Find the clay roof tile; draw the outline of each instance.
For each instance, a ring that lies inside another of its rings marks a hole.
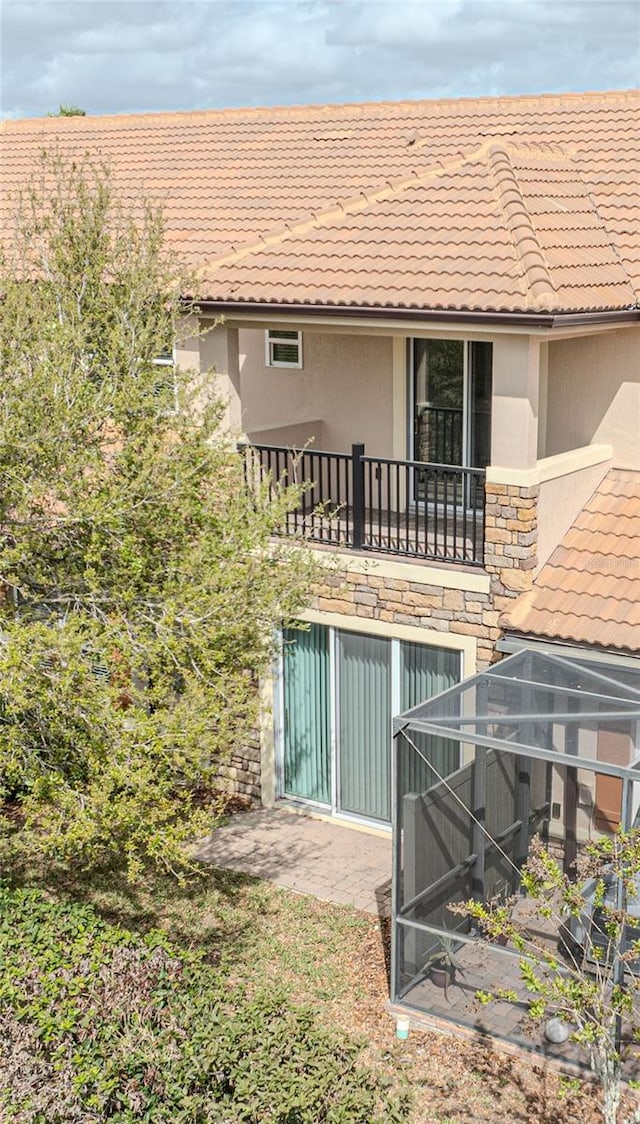
[[[640,654],[640,472],[616,469],[607,474],[534,581],[533,589],[522,596],[504,618],[505,627],[527,635],[630,652]]]
[[[269,302],[289,301],[482,310],[572,312],[636,307],[640,290],[640,148],[637,129],[640,90],[603,93],[202,111],[184,113],[6,121],[0,126],[0,227],[10,228],[15,192],[28,180],[43,147],[54,147],[70,158],[86,152],[110,164],[116,190],[132,205],[141,192],[164,208],[170,241],[200,271],[202,299]],[[336,246],[346,254],[336,267]]]

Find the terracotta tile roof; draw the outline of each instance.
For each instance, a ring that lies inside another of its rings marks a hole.
[[[502,623],[510,630],[529,635],[639,653],[640,649],[640,472],[615,469],[609,472],[535,579],[533,589],[520,598]]]
[[[170,240],[201,273],[201,297],[220,301],[308,303],[516,312],[605,310],[635,308],[640,295],[640,90],[594,94],[211,111],[171,114],[6,121],[0,130],[0,222],[9,223],[12,192],[31,175],[37,153],[45,146],[69,155],[87,151],[111,165],[117,190],[134,205],[142,193],[164,205]]]

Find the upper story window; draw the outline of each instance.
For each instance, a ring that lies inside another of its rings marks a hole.
[[[298,331],[268,330],[265,334],[266,365],[274,367],[295,368],[301,369],[303,365],[302,348],[302,333]]]

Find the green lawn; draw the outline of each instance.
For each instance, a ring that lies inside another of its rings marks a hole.
[[[115,875],[49,881],[36,892],[4,891],[0,921],[0,951],[3,965],[0,1006],[0,1119],[15,1124],[61,1124],[73,1121],[271,1122],[306,1124],[406,1120],[416,1124],[475,1121],[595,1122],[599,1117],[587,1092],[560,1096],[558,1080],[488,1048],[415,1031],[406,1044],[397,1041],[385,1005],[387,990],[383,939],[377,920],[236,875],[209,870],[201,880],[184,889],[164,878],[133,889]]]

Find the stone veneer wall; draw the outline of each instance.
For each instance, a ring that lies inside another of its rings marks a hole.
[[[261,769],[260,756],[260,736],[258,728],[249,733],[240,751],[231,755],[228,761],[220,766],[218,775],[220,779],[220,790],[231,795],[238,795],[246,798],[252,802],[260,802],[261,790],[260,773]]]
[[[503,484],[488,484],[485,518],[485,569],[490,577],[490,591],[486,593],[449,589],[428,582],[428,567],[423,567],[419,580],[399,580],[386,578],[349,569],[327,575],[316,589],[313,607],[323,611],[363,617],[363,627],[368,618],[401,625],[423,626],[438,631],[475,637],[477,641],[477,665],[479,670],[496,659],[495,643],[501,635],[500,618],[516,598],[531,587],[537,559],[537,511],[538,487],[525,488]]]
[[[420,580],[400,580],[376,576],[374,565],[370,574],[350,568],[346,555],[344,569],[327,573],[315,589],[311,607],[317,610],[360,617],[366,632],[366,620],[381,620],[392,624],[418,626],[442,632],[476,637],[477,643],[477,666],[479,670],[499,658],[495,645],[502,632],[501,619],[516,598],[531,588],[537,560],[537,507],[539,488],[488,482],[486,489],[485,532],[485,570],[490,576],[490,592],[483,593],[444,588],[428,582],[429,566],[420,566]],[[224,790],[258,801],[260,797],[260,736],[256,731],[247,738],[246,745],[219,771]],[[382,557],[371,553],[371,563]]]
[[[498,626],[499,613],[493,607],[490,594],[449,589],[416,581],[384,578],[347,570],[327,575],[317,589],[313,607],[321,611],[346,614],[362,618],[365,632],[367,619],[381,620],[392,624],[418,626],[444,632],[475,636],[479,638],[478,663],[489,663],[493,646],[500,633]]]
[[[539,486],[523,487],[498,483],[486,483],[485,529],[485,568],[491,577],[491,596],[493,607],[502,616],[511,607],[513,600],[532,588],[534,572],[537,564],[537,550],[538,534],[537,521]]]

